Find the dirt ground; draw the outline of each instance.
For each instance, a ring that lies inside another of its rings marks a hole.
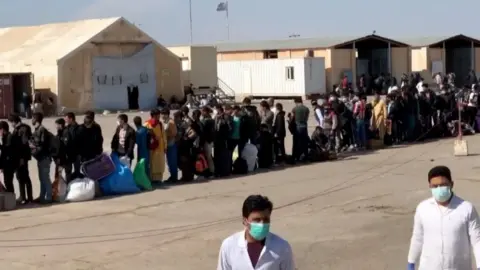
[[[210,270],[216,268],[218,252],[222,239],[241,229],[241,207],[244,199],[251,194],[263,194],[269,196],[275,207],[272,218],[272,231],[286,238],[293,247],[297,267],[302,270],[339,269],[400,269],[405,267],[414,211],[417,204],[430,195],[427,185],[427,172],[434,165],[448,165],[452,170],[457,194],[479,206],[480,200],[478,196],[480,136],[467,137],[472,155],[464,158],[453,158],[453,140],[444,140],[409,146],[402,146],[349,157],[339,161],[284,168],[241,177],[184,185],[169,186],[151,192],[81,203],[72,203],[0,213],[0,269],[17,270],[108,270],[148,270],[152,269],[173,270]],[[98,116],[98,121],[104,128],[107,150],[115,122],[115,116]],[[38,183],[34,162],[30,163],[32,178],[38,193]],[[53,120],[47,120],[47,127],[53,127]]]

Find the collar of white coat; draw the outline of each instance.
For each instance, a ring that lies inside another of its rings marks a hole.
[[[247,231],[243,231],[243,237],[238,237],[238,241],[237,243],[239,247],[247,247],[247,242],[245,236],[246,233],[248,233]],[[269,232],[265,240],[265,247],[266,249],[271,241],[272,235],[271,233],[270,233]]]
[[[450,209],[454,209],[459,205],[460,205],[463,200],[458,197],[454,194],[453,194],[451,199],[449,203],[446,207]],[[428,202],[433,205],[438,205],[438,204],[434,198],[432,198],[434,197],[430,198]]]

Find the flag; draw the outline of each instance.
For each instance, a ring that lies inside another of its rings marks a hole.
[[[226,2],[220,2],[217,6],[217,7],[216,11],[219,12],[227,11],[228,9],[228,3]]]

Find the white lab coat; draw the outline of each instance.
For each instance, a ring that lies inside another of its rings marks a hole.
[[[416,210],[414,221],[414,225],[408,257],[408,263],[417,263],[419,260],[418,270],[467,270],[472,269],[471,246],[473,246],[473,253],[475,256],[477,268],[480,264],[480,223],[478,215],[473,205],[469,202],[465,201],[454,195],[448,206],[443,208],[432,198],[425,200],[419,204]]]
[[[245,230],[232,235],[224,240],[221,246],[219,256],[217,270],[295,270],[292,252],[291,248],[288,242],[280,237],[272,233],[269,233],[266,239],[264,248],[262,250],[255,269],[252,265],[247,249],[247,243],[245,239]]]

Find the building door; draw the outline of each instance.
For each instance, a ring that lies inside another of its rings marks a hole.
[[[0,75],[0,118],[7,118],[9,114],[13,113],[14,111],[13,86],[12,88],[12,77],[9,73],[8,75]]]
[[[252,84],[251,70],[249,68],[245,68],[243,71],[244,86],[243,93],[246,94],[252,94],[253,89]]]

